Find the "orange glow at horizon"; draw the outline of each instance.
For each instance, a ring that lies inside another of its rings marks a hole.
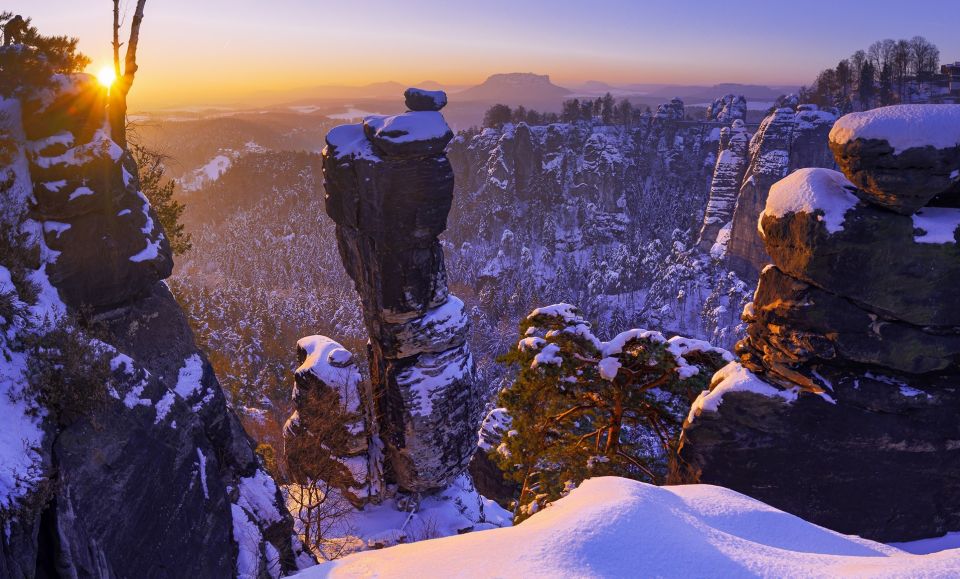
[[[585,81],[599,80],[613,85],[644,84],[705,85],[735,83],[798,87],[811,82],[822,69],[881,38],[907,38],[920,33],[938,45],[944,61],[960,58],[960,41],[953,19],[942,17],[952,0],[923,0],[926,10],[894,0],[870,0],[878,8],[864,11],[855,1],[811,0],[804,4],[806,14],[830,14],[795,27],[795,9],[792,4],[745,0],[738,7],[736,25],[730,26],[699,2],[596,0],[588,5],[572,0],[445,2],[438,0],[354,0],[350,2],[309,2],[302,0],[150,0],[146,5],[137,58],[139,69],[130,97],[131,110],[217,104],[255,105],[258,101],[282,99],[282,91],[321,86],[357,86],[390,81],[413,85],[428,80],[448,86],[478,85],[491,74],[514,72],[547,73],[555,84],[573,89]],[[96,62],[113,62],[111,4],[64,0],[7,0],[5,9],[31,17],[42,33],[79,37],[79,49]],[[127,40],[132,2],[128,3],[120,41]]]

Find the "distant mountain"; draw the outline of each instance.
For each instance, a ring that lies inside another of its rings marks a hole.
[[[473,102],[477,101],[513,105],[535,106],[557,108],[566,96],[571,94],[571,90],[552,84],[548,75],[539,75],[530,73],[493,74],[481,84],[452,95],[452,100],[464,102]]]

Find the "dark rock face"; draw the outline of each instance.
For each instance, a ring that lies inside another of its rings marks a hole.
[[[125,305],[149,292],[154,284],[170,275],[173,263],[169,245],[155,214],[139,190],[138,172],[131,156],[109,139],[105,128],[104,100],[97,97],[102,91],[81,80],[64,83],[66,89],[49,104],[30,103],[25,107],[26,131],[33,141],[28,154],[36,204],[30,212],[44,225],[44,237],[49,248],[62,253],[48,269],[48,275],[70,307],[90,306],[100,309]]]
[[[811,366],[804,373],[816,372],[832,385],[831,400],[803,391],[792,404],[783,404],[779,399],[746,393],[728,393],[716,413],[702,413],[684,430],[681,456],[687,460],[696,480],[726,486],[828,528],[881,541],[911,540],[938,535],[960,528],[960,512],[957,508],[960,441],[955,409],[960,405],[954,379],[912,377],[908,383],[899,377],[851,368],[845,371],[829,366]]]
[[[161,279],[167,276],[173,261],[161,227],[138,187],[136,165],[104,132],[101,90],[81,76],[65,78],[50,105],[31,103],[23,108],[28,136],[21,146],[29,158],[29,176],[36,201],[28,211],[45,235],[36,240],[49,277],[70,310],[93,305],[93,319],[104,328],[98,349],[111,360],[112,376],[105,405],[59,430],[49,423],[42,451],[48,476],[54,477],[53,491],[35,519],[20,521],[0,540],[0,576],[149,577],[194,576],[198,577],[265,576],[290,573],[310,562],[295,536],[278,487],[261,466],[249,438],[230,408],[209,363],[197,347],[183,312]]]
[[[956,230],[960,227],[960,208],[924,207],[912,216],[891,212],[886,200],[862,191],[833,170],[811,169],[797,172],[773,186],[760,221],[760,232],[775,265],[764,268],[752,303],[744,310],[748,336],[736,346],[742,367],[730,365],[715,376],[711,391],[701,395],[683,428],[676,480],[690,480],[727,486],[828,528],[881,541],[911,540],[960,529],[960,445],[955,417],[960,397],[955,387],[960,377],[960,321],[955,293],[960,257]],[[856,159],[863,147],[836,148],[839,162],[851,179],[876,158]],[[884,186],[911,179],[912,166],[898,176],[890,163]],[[728,378],[738,367],[740,382]]]
[[[733,120],[731,127],[724,127],[721,131],[718,154],[710,187],[710,194],[698,243],[703,251],[710,251],[713,245],[718,242],[718,235],[722,228],[731,222],[737,199],[749,159],[748,150],[750,135],[742,120]]]
[[[871,139],[858,139],[841,144],[834,142],[830,143],[838,164],[851,181],[861,189],[865,199],[877,205],[904,215],[910,215],[928,204],[939,195],[952,197],[960,194],[960,178],[956,175],[960,167],[960,146],[946,149],[937,149],[933,147],[912,148],[897,154],[894,148],[885,140]]]
[[[408,109],[412,111],[440,111],[447,103],[447,94],[443,91],[432,91],[415,88],[409,88],[404,92],[405,102]]]
[[[727,254],[730,268],[745,280],[756,280],[760,270],[771,261],[757,232],[757,223],[772,185],[798,168],[807,167],[833,167],[834,163],[828,145],[828,135],[836,116],[831,112],[818,110],[812,105],[797,105],[788,101],[785,106],[777,109],[763,120],[760,127],[750,140],[749,161],[736,202]]]
[[[850,299],[881,319],[896,319],[919,326],[960,327],[960,295],[953,289],[960,286],[960,247],[955,243],[917,243],[918,236],[913,217],[894,214],[880,207],[861,203],[847,212],[842,230],[830,235],[819,218],[808,213],[791,213],[778,218],[766,214],[760,219],[771,261],[787,274]]]
[[[462,303],[448,293],[442,250],[439,241],[452,202],[453,172],[443,150],[452,135],[438,112],[409,112],[396,117],[367,119],[363,126],[348,125],[330,131],[323,157],[327,212],[337,225],[338,246],[345,266],[360,295],[370,340],[371,373],[379,432],[386,447],[388,472],[404,490],[417,492],[441,488],[465,470],[475,447],[481,402],[472,357],[466,342],[467,322]]]
[[[921,327],[895,320],[888,320],[859,307],[847,299],[812,286],[783,273],[776,267],[767,267],[762,274],[754,299],[753,319],[748,329],[750,347],[762,353],[763,365],[772,371],[785,365],[811,361],[845,361],[868,364],[888,370],[911,374],[958,370],[960,359],[960,335],[952,328]]]

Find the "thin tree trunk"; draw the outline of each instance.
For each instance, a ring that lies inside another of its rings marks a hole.
[[[132,86],[138,67],[136,60],[136,54],[139,38],[140,28],[144,14],[144,8],[146,0],[137,0],[126,50],[123,74],[119,76],[110,91],[109,119],[111,128],[111,136],[114,141],[123,148],[127,149],[126,126],[127,96]],[[114,45],[115,71],[119,71],[119,15],[118,0],[114,0]]]

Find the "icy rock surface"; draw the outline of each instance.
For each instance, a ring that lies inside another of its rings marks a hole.
[[[892,211],[888,200],[909,198],[896,193],[881,197],[854,186],[862,168],[880,158],[874,150],[832,143],[844,175],[827,169],[800,169],[773,185],[757,226],[773,263],[762,270],[752,303],[743,311],[748,334],[737,346],[742,372],[750,372],[749,388],[730,388],[730,365],[715,376],[712,386],[694,405],[681,436],[679,480],[691,480],[727,486],[836,531],[888,541],[921,539],[960,529],[960,426],[954,418],[960,395],[954,386],[960,378],[960,308],[955,289],[960,281],[960,253],[956,242],[957,208],[921,207],[911,216]],[[921,126],[944,121],[939,108],[911,109],[912,118],[876,113],[885,127],[912,119]],[[924,164],[902,165],[886,164],[884,187],[936,169]],[[863,127],[873,112],[842,122],[841,127]],[[928,147],[921,143],[909,151],[935,151],[940,137],[931,133]],[[848,144],[865,142],[841,131],[836,139]]]
[[[439,112],[409,112],[395,117],[367,117],[362,132],[355,127],[340,127],[330,132],[323,156],[327,213],[335,221],[338,244],[343,262],[361,297],[364,319],[371,343],[371,377],[380,434],[393,475],[402,489],[416,492],[442,488],[465,470],[475,447],[482,403],[467,339],[468,322],[461,301],[448,293],[443,253],[438,237],[445,230],[454,184],[452,168],[443,150],[452,135]]]
[[[386,576],[434,578],[457,577],[771,577],[828,577],[852,574],[876,577],[953,577],[960,562],[960,550],[955,549],[918,557],[887,545],[832,532],[736,492],[712,485],[656,486],[620,478],[604,477],[589,479],[571,493],[518,526],[429,541],[358,554],[318,566],[298,576],[307,579],[366,576],[374,573]]]

